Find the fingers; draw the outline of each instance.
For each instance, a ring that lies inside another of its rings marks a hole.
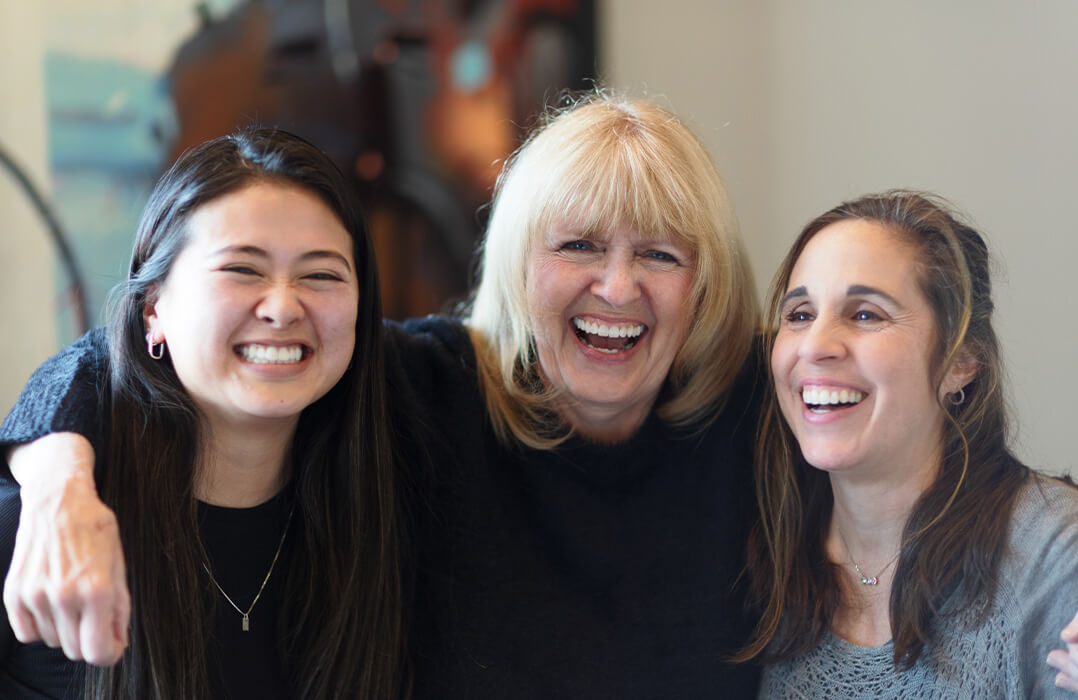
[[[119,661],[127,645],[116,634],[116,610],[112,608],[106,609],[100,605],[90,605],[80,619],[79,640],[79,648],[87,662],[98,665],[110,665]]]
[[[110,665],[119,661],[127,647],[128,641],[128,626],[130,618],[130,595],[125,585],[117,588],[105,588],[105,594],[99,599],[90,601],[90,605],[85,609],[80,621],[80,647],[87,662],[98,665]],[[118,556],[114,559],[111,581],[120,582],[127,580],[122,557]]]
[[[1078,644],[1078,612],[1075,616],[1061,632],[1061,639],[1070,645]]]
[[[3,601],[10,625],[17,639],[24,643],[43,641],[37,628],[34,617],[29,608],[23,605],[18,582],[22,580],[22,575],[14,561],[5,580],[3,595]]]
[[[1070,651],[1061,649],[1054,650],[1048,655],[1047,662],[1049,666],[1059,671],[1055,678],[1055,686],[1078,693],[1078,646],[1071,645]]]

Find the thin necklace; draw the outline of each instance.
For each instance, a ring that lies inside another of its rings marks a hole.
[[[838,532],[846,550],[851,563],[856,572],[860,577],[860,581],[862,585],[871,586],[875,586],[879,583],[879,578],[891,565],[895,563],[901,552],[901,548],[880,570],[878,574],[874,576],[868,576],[853,559],[851,550],[845,537],[840,527],[836,524],[835,528]]]
[[[211,581],[226,600],[242,616],[241,629],[245,632],[249,631],[249,615],[258,601],[273,571],[283,547],[284,542],[294,513],[295,505],[293,504],[275,554],[268,571],[255,597],[246,611],[241,610],[223,589],[214,577],[208,565],[203,561],[203,567],[209,576]]]

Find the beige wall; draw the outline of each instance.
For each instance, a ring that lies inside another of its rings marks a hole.
[[[0,344],[0,412],[6,414],[32,370],[56,348],[56,306],[52,248],[43,223],[5,168],[0,173],[0,324],[3,340]],[[42,3],[4,1],[0,2],[0,46],[4,46],[0,72],[0,146],[25,169],[38,187],[48,188],[44,108],[43,66],[40,60],[42,40]]]
[[[996,280],[997,320],[1009,365],[1014,410],[1019,420],[1018,453],[1036,467],[1078,475],[1078,462],[1066,440],[1078,413],[1068,399],[1078,394],[1078,329],[1067,306],[1073,293],[1078,244],[1072,207],[1078,183],[1078,4],[1067,0],[1026,3],[996,0],[869,2],[862,0],[606,0],[603,5],[603,54],[612,85],[665,96],[697,129],[727,177],[762,288],[801,224],[846,197],[899,185],[937,190],[968,212],[993,245],[999,264]]]

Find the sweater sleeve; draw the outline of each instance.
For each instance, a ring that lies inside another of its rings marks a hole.
[[[105,407],[108,396],[108,353],[106,336],[103,328],[95,328],[49,359],[32,375],[11,411],[0,426],[0,449],[29,442],[48,434],[59,432],[75,432],[87,437],[99,453],[103,444]]]
[[[1025,565],[1014,571],[1017,602],[1023,613],[1017,648],[1022,657],[1018,660],[1024,697],[1039,698],[1075,698],[1073,694],[1055,687],[1055,671],[1047,666],[1046,658],[1050,650],[1061,647],[1060,633],[1078,609],[1078,489],[1053,479],[1038,477],[1027,494],[1016,506],[1015,520],[1016,524],[1012,546]]]

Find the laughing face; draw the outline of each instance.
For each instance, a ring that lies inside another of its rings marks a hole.
[[[352,358],[357,314],[358,288],[350,236],[332,210],[315,195],[299,187],[261,182],[206,202],[187,221],[187,240],[144,318],[155,343],[164,341],[179,379],[210,424],[273,420],[292,425],[302,410],[329,391],[341,377]]]
[[[624,225],[609,231],[588,235],[564,222],[551,228],[536,244],[527,266],[527,296],[541,371],[546,382],[563,393],[558,409],[563,418],[584,435],[599,440],[621,440],[631,435],[647,417],[670,368],[687,335],[693,314],[690,299],[694,275],[694,251],[686,243],[646,236]]]
[[[933,385],[930,366],[936,333],[933,313],[918,285],[917,252],[912,245],[873,221],[846,220],[825,227],[809,241],[794,266],[780,310],[780,324],[771,359],[779,405],[808,462],[818,468],[834,472],[878,473],[882,472],[934,474],[937,465],[943,414],[939,404],[940,388]]]

